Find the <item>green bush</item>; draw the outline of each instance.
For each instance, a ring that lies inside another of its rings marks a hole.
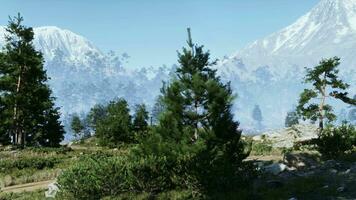
[[[132,160],[126,156],[115,157],[104,155],[96,155],[94,156],[87,156],[83,158],[71,168],[65,171],[58,179],[61,190],[61,196],[70,199],[99,199],[106,196],[115,196],[122,193],[139,192],[157,193],[162,191],[166,191],[172,188],[178,188],[189,183],[189,176],[183,172],[188,171],[184,168],[187,162],[186,158],[177,159],[178,162],[170,162],[164,157],[159,157],[151,156],[139,159]]]
[[[341,156],[342,155],[346,153],[344,152],[351,151],[356,145],[356,131],[355,126],[348,124],[345,123],[338,127],[327,126],[323,131],[322,131],[317,141],[317,148],[320,153],[324,156],[329,158]]]
[[[0,162],[0,172],[5,172],[5,170],[12,169],[17,169],[21,170],[22,169],[31,168],[40,170],[46,168],[53,168],[56,163],[57,165],[60,161],[60,159],[53,157],[28,157],[30,158],[24,157],[26,158],[22,158],[14,160],[4,160]]]
[[[130,181],[129,174],[125,168],[127,166],[126,158],[122,157],[114,157],[103,154],[92,155],[84,157],[71,168],[67,170],[57,179],[60,186],[62,195],[69,199],[99,199],[105,196],[114,195],[122,192],[129,191]]]
[[[48,154],[48,153],[65,154],[71,151],[72,151],[72,149],[68,147],[51,148],[52,147],[29,147],[25,149],[33,152]]]
[[[264,155],[272,152],[273,148],[271,142],[267,141],[268,140],[264,140],[261,142],[254,142],[252,145],[252,153],[255,155]]]

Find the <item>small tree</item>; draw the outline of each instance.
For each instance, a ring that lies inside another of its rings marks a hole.
[[[262,116],[262,112],[259,106],[260,105],[255,105],[254,109],[253,110],[252,115],[253,119],[257,122],[258,129],[261,129],[262,127],[262,120],[263,120]]]
[[[133,128],[136,133],[143,133],[147,131],[148,129],[148,122],[147,122],[149,118],[148,112],[146,108],[145,104],[139,104],[141,105],[136,105],[135,113],[134,118],[133,124]]]
[[[114,146],[120,143],[129,143],[133,142],[134,138],[132,132],[131,133],[132,128],[130,112],[127,102],[123,99],[119,99],[118,101],[114,101],[110,102],[107,108],[107,114],[105,118],[99,121],[96,126],[96,136],[98,137],[101,144],[104,145]]]
[[[356,123],[356,106],[352,105],[351,104],[351,108],[348,114],[348,119],[351,123],[355,125]],[[356,100],[356,95],[354,95],[353,99]]]
[[[84,129],[84,124],[83,126],[82,122],[77,114],[75,114],[72,119],[71,126],[71,127],[74,132],[74,136],[77,137],[77,138],[82,136],[82,134],[81,134]]]
[[[296,111],[292,111],[288,112],[286,117],[285,120],[285,127],[290,127],[294,125],[299,124],[299,117]]]
[[[326,103],[327,98],[333,98],[338,99],[348,104],[356,105],[356,100],[351,98],[347,97],[348,93],[344,91],[350,86],[338,78],[338,74],[339,70],[337,68],[340,64],[340,59],[336,57],[330,59],[322,60],[319,65],[312,69],[307,69],[307,73],[305,79],[305,83],[311,83],[313,87],[312,89],[306,89],[301,93],[297,110],[298,114],[302,116],[304,120],[309,119],[313,122],[319,121],[319,128],[321,132],[324,127],[324,122],[325,118],[328,122],[333,122],[336,118],[332,106]],[[319,103],[316,102],[319,100]]]
[[[89,113],[86,118],[88,125],[91,129],[95,131],[96,129],[96,127],[99,121],[104,119],[107,114],[107,109],[104,105],[98,104],[97,104],[92,108],[90,109]]]
[[[163,112],[164,112],[165,108],[163,100],[163,96],[161,95],[159,95],[156,99],[156,100],[151,112],[151,120],[153,124],[157,124],[159,122],[159,118]]]

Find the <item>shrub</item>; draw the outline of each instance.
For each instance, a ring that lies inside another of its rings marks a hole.
[[[67,170],[57,179],[60,186],[62,195],[69,199],[99,199],[105,196],[119,194],[117,193],[128,191],[130,185],[129,173],[125,173],[126,161],[124,157],[113,157],[103,154],[92,155],[84,157],[71,168]]]
[[[191,179],[185,172],[187,172],[187,164],[190,157],[182,157],[173,162],[169,161],[168,157],[151,156],[143,157],[138,159],[134,159],[126,156],[115,157],[104,155],[96,155],[92,156],[87,156],[83,158],[76,164],[65,172],[57,179],[61,189],[61,194],[63,198],[72,199],[99,199],[108,196],[115,196],[124,193],[146,192],[151,193],[156,193],[169,190],[173,188],[188,187]]]
[[[328,157],[337,157],[342,155],[347,151],[349,151],[353,149],[356,145],[356,131],[355,126],[344,123],[341,126],[337,127],[328,126],[322,131],[317,141],[317,148],[318,150],[323,156]]]
[[[13,169],[15,168],[21,170],[21,169],[30,168],[36,169],[40,170],[46,168],[53,168],[55,164],[59,163],[60,161],[61,160],[54,157],[33,157],[25,158],[27,157],[23,158],[22,158],[14,160],[5,160],[1,162],[0,163],[0,172],[5,171],[3,170]]]

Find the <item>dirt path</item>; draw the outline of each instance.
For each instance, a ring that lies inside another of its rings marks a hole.
[[[269,155],[265,156],[261,155],[262,156],[250,156],[245,159],[248,161],[252,160],[261,161],[272,161],[277,162],[283,160],[283,156],[281,155]]]
[[[54,180],[47,180],[49,181],[45,181],[30,183],[24,184],[11,186],[3,188],[2,188],[0,192],[8,193],[12,192],[14,193],[18,193],[26,191],[29,192],[29,191],[33,191],[41,189],[45,189],[48,188],[48,185],[56,181]]]

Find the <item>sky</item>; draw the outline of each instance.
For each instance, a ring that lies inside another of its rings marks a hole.
[[[111,50],[121,53],[127,53],[130,57],[127,67],[135,68],[176,64],[177,53],[185,44],[187,36],[186,27],[192,28],[192,36],[195,43],[202,44],[210,51],[213,58],[220,58],[231,55],[255,40],[262,38],[292,23],[318,3],[320,0],[169,0],[53,0],[1,0],[0,11],[0,25],[7,25],[8,16],[14,16],[19,12],[23,15],[26,25],[34,27],[43,26],[55,26],[69,30],[85,37],[104,52]]]

